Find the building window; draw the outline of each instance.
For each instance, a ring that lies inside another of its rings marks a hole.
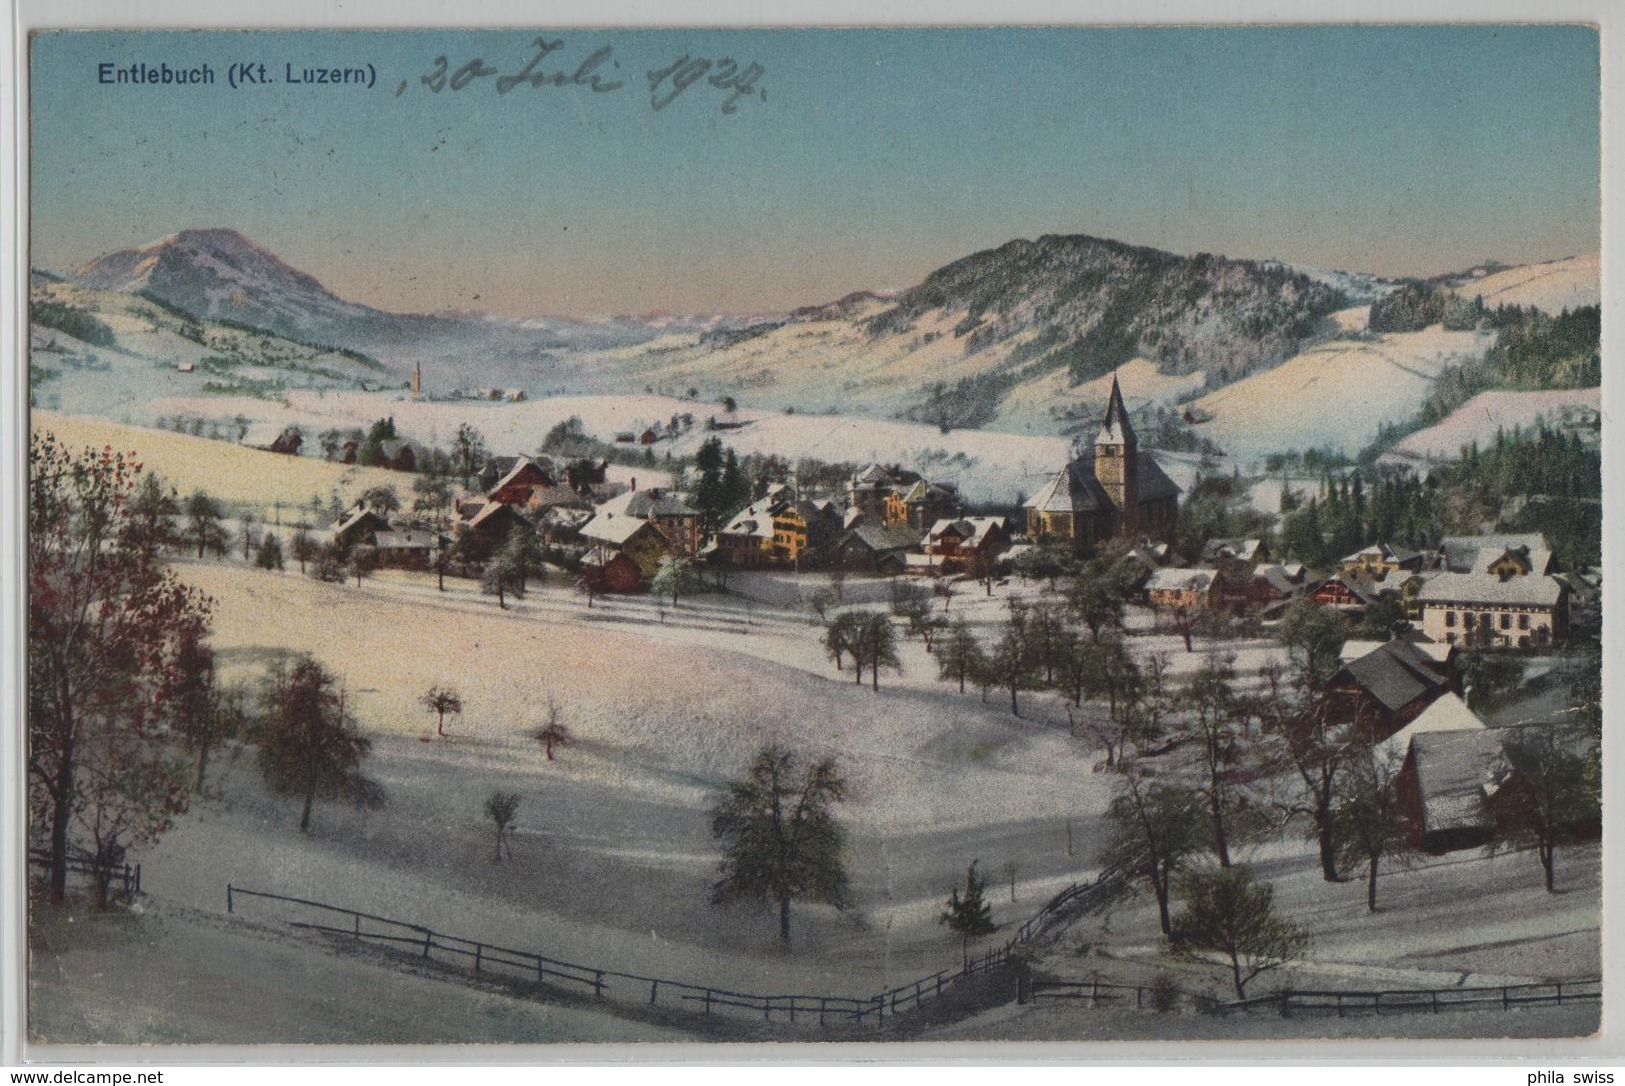
[[[1456,624],[1457,616],[1455,611],[1445,611],[1444,625],[1448,628],[1454,627]]]
[[[1507,613],[1502,613],[1500,616],[1500,628],[1503,630],[1507,630],[1511,629],[1511,615]]]
[[[1527,631],[1530,627],[1530,616],[1527,613],[1518,615],[1518,629]]]
[[[1446,633],[1446,639],[1447,643],[1452,644],[1456,643],[1457,639],[1457,635],[1454,632]]]

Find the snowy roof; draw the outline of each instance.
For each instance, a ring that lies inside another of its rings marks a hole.
[[[600,513],[649,519],[659,516],[670,517],[699,517],[699,512],[688,504],[682,496],[668,489],[655,487],[619,494],[602,503],[598,508]]]
[[[981,545],[989,532],[996,528],[1003,529],[1005,522],[1004,517],[967,517],[939,519],[929,530],[929,538],[934,542],[950,532],[959,536],[967,546],[974,548]]]
[[[412,550],[431,549],[436,545],[437,533],[419,529],[396,529],[378,532],[375,537],[375,546],[381,550]]]
[[[920,539],[919,533],[906,527],[893,527],[865,522],[850,530],[842,539],[840,545],[844,547],[854,542],[860,542],[864,548],[877,553],[893,551],[910,550],[918,546]]]
[[[1419,557],[1420,552],[1393,547],[1386,543],[1379,542],[1353,553],[1341,559],[1345,563],[1354,563],[1366,558],[1377,558],[1402,563]]]
[[[771,539],[774,535],[771,511],[765,506],[752,505],[741,511],[718,534],[732,536],[746,536],[761,539]]]
[[[332,531],[336,537],[346,535],[358,527],[366,527],[366,522],[371,521],[370,527],[374,531],[388,531],[391,526],[386,518],[363,506],[359,506],[335,526]]]
[[[1490,816],[1485,800],[1509,768],[1506,755],[1496,731],[1486,728],[1416,733],[1410,740],[1408,756],[1415,766],[1423,811],[1423,829],[1428,832],[1462,828],[1479,828],[1489,825]]]
[[[1340,660],[1345,664],[1361,658],[1384,645],[1385,641],[1351,639],[1345,641],[1340,652]]]
[[[1102,512],[1116,508],[1096,478],[1092,460],[1081,457],[1072,461],[1053,475],[1048,483],[1026,502],[1024,507],[1047,512]],[[1140,503],[1176,497],[1182,489],[1169,478],[1151,454],[1143,451],[1136,455],[1136,493]]]
[[[514,461],[506,471],[502,472],[494,481],[484,487],[487,494],[517,482],[526,473],[535,475],[538,479],[537,486],[546,477],[546,473],[530,459],[525,457],[501,458]]]
[[[616,546],[622,546],[645,528],[659,532],[649,521],[633,516],[600,512],[580,528],[580,533],[584,538]]]
[[[1265,548],[1262,539],[1211,539],[1204,544],[1202,555],[1205,560],[1212,560],[1222,557],[1228,557],[1251,562],[1257,562],[1262,560]]]
[[[1472,573],[1440,573],[1426,580],[1416,597],[1417,602],[1423,604],[1499,605],[1539,607],[1554,607],[1561,601],[1565,586],[1550,575],[1514,576],[1506,580],[1488,574]]]
[[[1146,590],[1185,591],[1206,591],[1212,584],[1218,571],[1210,569],[1158,568],[1152,572],[1146,583]]]
[[[1443,690],[1449,686],[1449,679],[1440,673],[1437,663],[1411,643],[1400,640],[1386,642],[1375,650],[1345,665],[1343,670],[1380,703],[1391,711],[1398,711],[1430,692]]]
[[[1486,722],[1470,709],[1462,698],[1453,692],[1448,692],[1440,697],[1415,719],[1382,743],[1379,748],[1385,755],[1400,760],[1405,756],[1413,736],[1424,733],[1481,730],[1487,727]]]
[[[1504,533],[1443,537],[1439,550],[1445,555],[1447,568],[1454,573],[1483,572],[1485,566],[1501,557],[1508,551],[1526,550],[1531,563],[1531,573],[1536,574],[1549,573],[1552,557],[1550,546],[1542,533]]]
[[[513,511],[512,507],[498,501],[486,501],[479,509],[466,519],[466,526],[470,528],[480,527],[494,519],[506,515],[525,524],[524,518],[517,513]]]

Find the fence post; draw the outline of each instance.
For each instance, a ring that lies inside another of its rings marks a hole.
[[[1559,1006],[1562,1002],[1562,982],[1557,982],[1556,987],[1556,1001]]]
[[[229,882],[227,887],[228,905],[228,914],[234,913],[233,887]]]
[[[822,1028],[825,1024],[825,1018],[827,1002],[827,997],[821,996],[819,1002],[819,1024]]]
[[[658,979],[653,979],[651,983],[650,997],[649,1001],[651,1005],[657,1003],[658,993]]]
[[[1098,1007],[1098,1002],[1099,984],[1098,977],[1094,977],[1091,982],[1091,1009]]]
[[[474,974],[478,976],[481,972],[483,952],[483,944],[477,942],[474,959]]]
[[[142,882],[141,878],[142,870],[142,865],[138,862],[135,866],[135,893],[140,894]]]
[[[426,959],[430,958],[432,942],[432,932],[425,928],[424,937],[424,946],[422,956]]]
[[[705,1014],[709,1016],[712,1012],[711,1008],[712,996],[712,989],[706,988],[704,994]]]
[[[543,963],[541,958],[538,954],[536,957],[537,981],[538,985],[544,981],[544,972]]]
[[[359,940],[361,927],[360,922],[361,918],[359,912],[354,915],[354,937]]]
[[[1507,986],[1503,985],[1502,990],[1503,1010],[1509,1009],[1509,995]]]
[[[1432,1011],[1435,1014],[1439,1013],[1438,994],[1438,990],[1431,990],[1430,992]]]
[[[598,969],[595,973],[594,987],[596,999],[603,999],[603,984],[604,972]]]

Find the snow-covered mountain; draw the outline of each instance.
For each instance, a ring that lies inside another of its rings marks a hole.
[[[560,356],[630,346],[667,333],[709,331],[728,318],[658,315],[648,320],[623,316],[583,320],[553,317],[517,320],[482,313],[396,314],[346,300],[233,229],[186,229],[148,245],[107,254],[75,270],[72,277],[82,286],[98,290],[137,293],[198,318],[247,325],[291,340],[354,349],[377,357],[402,377],[418,362],[449,363],[469,384],[533,387],[559,378],[551,363]]]

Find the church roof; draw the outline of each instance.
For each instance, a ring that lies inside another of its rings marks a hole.
[[[1136,443],[1136,437],[1128,416],[1118,381],[1114,372],[1107,410],[1101,431],[1096,439],[1095,445]]]
[[[1092,461],[1079,457],[1059,471],[1026,504],[1027,508],[1048,512],[1090,513],[1112,511],[1115,507],[1094,473]],[[1160,468],[1152,454],[1141,452],[1135,458],[1137,498],[1140,504],[1178,496],[1182,489]]]

